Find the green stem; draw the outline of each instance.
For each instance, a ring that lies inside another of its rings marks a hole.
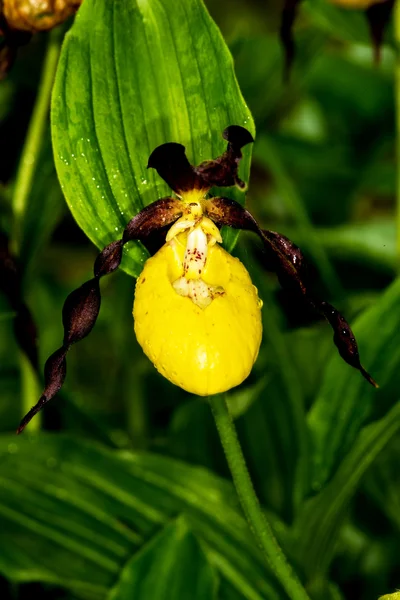
[[[26,212],[33,181],[44,139],[45,130],[48,118],[51,96],[60,50],[63,30],[58,27],[49,33],[48,44],[44,61],[36,99],[24,144],[17,172],[12,202],[14,221],[14,226],[12,238],[13,252],[18,255],[21,247],[22,223]]]
[[[11,242],[11,246],[15,255],[19,256],[23,240],[23,221],[28,208],[28,203],[39,158],[42,149],[49,112],[51,96],[60,50],[63,33],[62,27],[49,32],[48,42],[36,99],[19,163],[12,200],[13,218],[13,228]],[[22,405],[21,409],[24,416],[36,402],[40,393],[38,377],[27,357],[20,351]],[[41,424],[40,419],[35,418],[30,425],[30,431],[38,430]]]
[[[396,252],[398,264],[400,268],[400,0],[396,0],[394,7],[394,30],[396,54],[395,71],[395,104],[396,126],[397,137],[396,148],[396,162],[397,168],[396,167],[397,186],[396,184],[397,194],[397,252]]]
[[[222,444],[241,505],[251,529],[256,538],[266,560],[284,589],[292,600],[309,600],[307,593],[292,569],[276,540],[271,527],[264,514],[258,501],[245,461],[232,418],[229,412],[225,397],[221,395],[216,395],[209,398],[211,407]]]

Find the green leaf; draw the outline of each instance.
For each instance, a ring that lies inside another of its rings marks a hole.
[[[396,227],[392,219],[383,219],[359,223],[351,223],[335,228],[316,229],[315,234],[319,242],[330,256],[337,259],[360,262],[389,273],[394,273],[396,269]],[[297,243],[302,247],[308,248],[308,241],[303,232],[297,231],[292,233]]]
[[[120,579],[109,595],[109,600],[130,600],[134,598],[142,600],[181,600],[187,598],[195,600],[211,600],[217,598],[217,579],[215,571],[208,562],[196,538],[190,530],[183,517],[170,524],[135,556],[129,561],[122,571]]]
[[[246,413],[254,402],[256,401],[260,394],[264,389],[269,381],[269,377],[268,375],[261,378],[254,384],[236,389],[227,394],[227,401],[232,418],[235,420]]]
[[[400,532],[400,487],[398,477],[398,467],[400,444],[400,440],[396,437],[388,448],[382,453],[368,474],[364,486],[375,501],[377,505],[385,514],[390,520],[395,529]]]
[[[400,426],[400,401],[387,414],[384,418],[367,426],[362,430],[353,446],[341,463],[334,476],[325,488],[316,496],[306,503],[295,525],[297,534],[296,553],[309,580],[322,579],[326,574],[336,546],[341,527],[346,516],[349,503],[357,488],[361,479],[381,451],[399,430]]]
[[[60,60],[52,101],[52,128],[56,167],[67,202],[77,222],[93,242],[100,248],[120,236],[127,222],[144,206],[171,192],[153,169],[146,170],[149,155],[157,145],[174,140],[186,146],[189,160],[195,164],[217,156],[227,147],[220,133],[230,124],[244,125],[254,134],[252,118],[241,95],[234,73],[232,59],[219,31],[207,12],[201,0],[159,0],[155,2],[144,2],[140,0],[85,0],[65,41]],[[147,254],[138,243],[125,251],[123,269],[135,276],[139,274]],[[241,177],[248,181],[251,150],[250,146],[245,151],[241,167]],[[232,246],[237,234],[229,231],[224,239],[228,247]],[[227,192],[243,203],[244,195],[236,189]]]
[[[127,562],[145,543],[150,541],[172,519],[183,513],[191,529],[198,539],[209,562],[221,577],[222,589],[226,581],[243,600],[282,599],[283,592],[277,588],[273,575],[267,570],[247,524],[237,506],[233,485],[200,468],[191,467],[178,461],[156,455],[113,451],[65,436],[42,436],[17,439],[13,436],[0,437],[0,572],[15,581],[48,581],[65,587],[81,598],[104,599],[115,584]]]
[[[362,363],[380,385],[380,389],[376,390],[371,386],[355,371],[343,363],[339,356],[334,355],[325,372],[320,392],[310,411],[308,419],[314,445],[314,465],[313,486],[318,490],[330,477],[343,456],[348,452],[364,422],[373,415],[381,415],[398,399],[398,385],[400,358],[400,313],[398,309],[400,300],[400,280],[396,280],[385,292],[376,304],[364,312],[354,325],[353,329],[357,339]]]

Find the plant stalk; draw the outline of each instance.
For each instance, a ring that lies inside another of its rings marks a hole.
[[[307,593],[288,562],[274,535],[270,524],[264,514],[258,500],[249,474],[231,415],[224,395],[210,396],[209,400],[219,435],[232,476],[235,487],[243,510],[250,527],[267,562],[274,572],[280,583],[292,600],[309,600]]]
[[[13,226],[11,240],[11,248],[14,255],[19,256],[23,240],[23,221],[28,209],[29,198],[33,184],[35,174],[43,144],[48,117],[52,90],[59,58],[62,38],[64,32],[62,28],[56,28],[49,33],[48,42],[36,98],[26,137],[18,166],[12,199],[13,219]],[[26,414],[37,400],[40,390],[38,376],[27,357],[20,350],[22,408],[21,406],[22,415]],[[41,423],[39,414],[29,427],[31,431],[40,429]]]
[[[48,34],[48,43],[35,102],[27,133],[22,151],[16,176],[12,202],[13,216],[14,220],[13,225],[12,246],[13,254],[19,255],[22,239],[22,222],[28,207],[28,202],[38,162],[44,139],[45,129],[47,124],[52,90],[58,61],[63,33],[63,28],[56,28]]]

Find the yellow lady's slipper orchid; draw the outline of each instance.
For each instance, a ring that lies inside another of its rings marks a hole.
[[[341,314],[331,305],[314,297],[310,292],[305,261],[300,249],[283,235],[272,231],[262,230],[252,215],[236,201],[222,197],[207,198],[207,193],[213,187],[227,187],[235,185],[243,190],[246,184],[237,176],[242,147],[254,140],[246,129],[233,125],[224,130],[223,137],[228,142],[226,151],[215,159],[193,167],[187,159],[184,146],[177,143],[167,143],[156,148],[150,156],[148,167],[154,167],[178,197],[160,199],[147,206],[128,222],[121,239],[112,242],[97,256],[94,266],[94,277],[68,295],[63,308],[64,339],[62,346],[49,357],[45,365],[45,387],[39,401],[23,418],[17,431],[21,432],[33,417],[62,387],[66,374],[66,356],[71,346],[88,335],[96,322],[101,302],[99,279],[117,269],[121,263],[123,246],[134,240],[140,240],[152,253],[137,281],[133,313],[137,338],[144,351],[162,375],[185,390],[201,396],[223,392],[241,383],[249,374],[258,354],[262,336],[261,313],[262,303],[245,267],[222,248],[219,227],[224,225],[253,232],[262,240],[267,261],[277,275],[282,286],[290,292],[299,306],[304,305],[325,317],[334,331],[334,341],[342,358],[359,371],[370,384],[378,386],[361,364],[356,341],[349,325]],[[164,233],[169,228],[161,244],[151,236]]]
[[[145,353],[164,377],[189,392],[202,396],[223,392],[239,384],[248,376],[257,357],[262,337],[261,301],[247,271],[241,262],[225,251],[219,244],[222,240],[218,229],[211,220],[203,216],[201,201],[188,203],[188,214],[173,225],[167,236],[167,243],[151,258],[147,261],[136,285],[134,308],[135,331],[138,341]]]

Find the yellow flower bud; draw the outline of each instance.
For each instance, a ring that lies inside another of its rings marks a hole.
[[[3,12],[9,28],[17,30],[35,32],[49,30],[63,22],[70,16],[74,14],[79,7],[82,0],[3,0]]]
[[[195,226],[188,218],[189,231],[182,231],[185,227],[180,223],[174,226],[177,234],[152,257],[148,259],[136,284],[135,298],[133,311],[136,336],[145,353],[160,373],[173,383],[190,392],[202,396],[223,392],[241,383],[249,374],[258,354],[262,336],[261,301],[246,269],[240,261],[225,251],[208,232],[212,229],[208,218]],[[193,248],[194,243],[204,244],[201,248]],[[202,240],[202,232],[207,240],[206,246]],[[197,268],[198,278],[193,278]]]
[[[339,5],[344,8],[355,9],[359,9],[363,10],[368,8],[373,5],[382,3],[388,0],[328,0],[333,4]]]

